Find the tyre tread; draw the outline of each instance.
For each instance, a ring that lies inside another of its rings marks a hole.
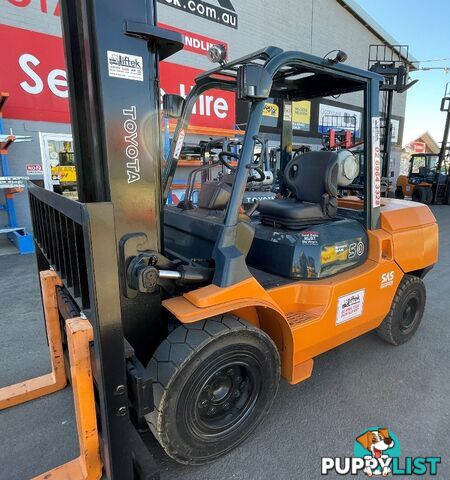
[[[406,274],[403,278],[399,286],[395,295],[392,303],[391,308],[387,316],[379,327],[375,330],[377,334],[380,338],[386,342],[396,346],[401,345],[395,338],[392,329],[394,318],[395,310],[403,295],[410,285],[416,283],[422,283],[421,279],[417,277],[412,275]]]
[[[150,429],[163,447],[168,443],[164,436],[165,429],[161,422],[165,403],[171,383],[177,375],[178,371],[183,369],[184,365],[197,353],[201,351],[212,339],[228,334],[232,331],[239,331],[248,330],[255,331],[269,338],[266,333],[250,324],[233,315],[223,313],[223,315],[199,322],[181,325],[171,332],[156,350],[148,366],[152,373],[157,372],[154,378],[155,408],[146,418]],[[180,355],[179,362],[170,361],[183,346],[184,355]],[[180,342],[181,335],[178,329],[185,329],[184,342]],[[173,368],[172,374],[167,376],[167,371]],[[207,330],[212,326],[212,333]]]

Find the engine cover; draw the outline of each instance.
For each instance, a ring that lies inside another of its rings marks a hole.
[[[335,219],[335,220],[296,231],[265,226],[259,223],[255,225],[255,237],[247,259],[249,265],[267,272],[291,278],[325,278],[352,268],[361,264],[366,260],[368,251],[368,237],[365,229],[358,221],[350,219]]]

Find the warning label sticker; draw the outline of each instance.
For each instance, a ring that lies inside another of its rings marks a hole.
[[[304,245],[310,245],[315,246],[319,245],[319,239],[320,233],[315,231],[307,231],[301,233],[302,243]]]
[[[185,137],[185,131],[183,128],[180,132],[175,148],[175,149],[173,157],[178,160],[180,156],[184,141]]]
[[[365,288],[345,295],[338,298],[337,309],[336,325],[344,323],[350,320],[358,317],[362,315],[363,311],[364,300],[365,292]]]
[[[288,103],[287,102],[284,106],[284,111],[283,116],[284,120],[289,122],[292,121],[292,104]]]
[[[120,78],[138,81],[143,81],[143,57],[117,52],[107,50],[108,66],[108,73],[110,77]]]
[[[372,160],[373,164],[372,183],[372,207],[380,207],[381,203],[381,159],[380,138],[381,134],[380,117],[372,117]]]

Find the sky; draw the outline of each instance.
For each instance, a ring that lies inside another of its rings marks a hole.
[[[406,118],[403,140],[404,144],[416,138],[423,132],[428,130],[439,144],[442,140],[446,115],[440,111],[441,100],[444,95],[446,83],[450,81],[450,0],[356,0],[365,11],[371,16],[400,44],[408,44],[410,48],[410,54],[418,60],[422,61],[426,60],[445,59],[441,61],[421,63],[420,67],[449,67],[448,75],[442,70],[420,71],[411,74],[411,79],[419,79],[419,82],[408,91],[407,96]]]

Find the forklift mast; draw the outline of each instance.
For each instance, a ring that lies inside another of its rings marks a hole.
[[[161,198],[160,177],[162,153],[160,122],[159,62],[183,48],[182,35],[156,27],[156,0],[61,0],[63,34],[70,94],[70,105],[75,155],[77,159],[79,203],[29,184],[29,193],[38,266],[39,271],[53,269],[62,281],[62,286],[58,288],[58,309],[63,321],[77,316],[88,319],[93,328],[92,365],[101,453],[106,478],[118,480],[138,480],[159,478],[157,466],[138,432],[140,418],[153,409],[152,382],[144,368],[154,349],[167,334],[167,323],[161,319],[159,293],[145,295],[129,289],[126,273],[130,258],[146,252],[151,259],[161,251]]]
[[[448,144],[450,131],[450,81],[446,85],[444,96],[441,102],[441,112],[446,112],[447,116],[445,125],[443,138],[439,154],[439,158],[436,172],[437,172],[436,179],[436,187],[433,193],[433,200],[434,204],[438,199],[441,182],[441,173],[442,167],[449,152],[449,148]],[[449,181],[450,175],[447,171],[446,184],[446,196],[448,196],[448,189],[450,188]]]
[[[71,95],[70,102],[75,154],[77,158],[79,201],[84,203],[97,202],[111,202],[114,208],[115,234],[120,262],[125,264],[129,255],[136,255],[136,250],[161,251],[161,201],[160,174],[162,153],[159,106],[159,62],[182,48],[181,38],[178,34],[156,27],[156,1],[134,0],[125,3],[118,0],[84,0],[77,2],[62,0],[63,34]],[[148,317],[148,311],[158,312],[160,302],[158,294],[142,296],[129,292],[123,274],[120,279],[120,303],[125,335],[144,362],[149,349],[148,337],[157,344],[165,332],[158,332]],[[147,336],[142,331],[142,325],[148,325]]]
[[[389,167],[392,142],[392,122],[393,100],[394,92],[403,93],[417,83],[418,79],[408,83],[409,67],[409,45],[386,45],[370,45],[369,50],[368,69],[383,76],[384,80],[379,90],[386,93],[381,113],[383,136],[382,155],[383,159],[382,166],[382,177],[386,178],[390,177]]]

